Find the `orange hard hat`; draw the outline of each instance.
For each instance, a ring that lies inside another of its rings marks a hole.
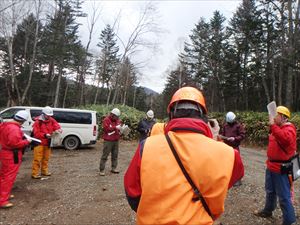
[[[167,112],[170,113],[170,110],[173,104],[179,101],[190,101],[196,103],[200,105],[204,111],[205,114],[207,114],[207,110],[204,97],[202,94],[202,92],[197,89],[193,87],[184,87],[177,90],[172,97],[167,109]]]

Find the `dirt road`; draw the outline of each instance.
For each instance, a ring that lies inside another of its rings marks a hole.
[[[24,161],[22,165],[13,189],[15,207],[7,210],[0,210],[0,224],[26,224],[30,225],[39,224],[70,224],[74,225],[78,224],[82,225],[87,224],[135,224],[135,214],[128,205],[125,196],[123,188],[123,176],[131,159],[138,142],[122,142],[120,146],[119,164],[119,168],[122,172],[118,175],[109,173],[110,167],[110,161],[108,161],[106,171],[108,176],[102,177],[99,176],[99,161],[102,144],[100,141],[94,148],[82,149],[74,151],[66,151],[62,149],[54,149],[50,164],[50,168],[53,175],[49,179],[39,180],[31,180],[31,171],[32,151],[26,153]],[[242,186],[232,188],[229,192],[225,207],[225,213],[215,224],[221,222],[226,225],[231,225],[240,224],[245,225],[270,224],[281,224],[281,213],[279,209],[275,213],[274,218],[268,220],[258,218],[253,215],[254,210],[263,207],[264,201],[264,170],[265,152],[247,148],[242,148],[242,155],[244,160],[246,172]],[[296,213],[300,216],[300,183],[298,180],[295,185],[296,195]],[[297,222],[300,223],[299,217]]]

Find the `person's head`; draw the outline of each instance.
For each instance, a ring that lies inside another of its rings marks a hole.
[[[229,111],[226,115],[226,117],[225,118],[227,123],[231,123],[230,124],[235,122],[236,118],[236,116],[233,112]]]
[[[50,118],[49,117],[53,116],[53,109],[49,106],[47,106],[42,109],[42,113],[44,116],[46,120]]]
[[[198,118],[203,120],[207,123],[207,110],[204,97],[202,94],[202,92],[197,89],[193,87],[182,87],[175,92],[168,106],[167,111],[169,115],[170,120],[174,119],[175,118]]]
[[[23,124],[24,122],[28,120],[29,116],[28,112],[25,110],[21,110],[19,111],[13,116],[13,120],[19,123],[19,124]]]
[[[110,114],[113,120],[116,120],[120,117],[121,113],[119,109],[118,108],[114,108],[114,110],[113,108]]]
[[[148,110],[150,111],[147,111],[146,116],[148,120],[152,120],[154,117],[154,112],[152,110]]]
[[[284,106],[278,106],[276,112],[277,110],[277,114],[275,118],[274,119],[275,124],[279,125],[280,126],[285,123],[287,122],[291,115],[291,114],[288,108]]]

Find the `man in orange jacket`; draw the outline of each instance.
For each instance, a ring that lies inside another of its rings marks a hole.
[[[268,158],[266,162],[267,166],[265,178],[265,182],[266,200],[264,209],[255,212],[255,215],[266,218],[271,216],[276,207],[278,197],[281,210],[282,210],[283,225],[290,225],[295,223],[296,221],[295,213],[291,198],[292,193],[291,192],[292,181],[289,180],[288,171],[283,171],[281,168],[283,164],[288,163],[290,159],[296,154],[297,147],[296,142],[297,135],[295,126],[287,120],[290,118],[290,113],[289,109],[283,106],[277,106],[277,114],[275,118],[269,117],[269,123],[270,127],[269,142],[267,152],[267,156]]]
[[[57,121],[53,117],[52,119],[53,113],[53,108],[47,106],[42,109],[42,114],[36,118],[33,127],[33,133],[34,137],[42,141],[40,145],[34,147],[34,158],[32,164],[32,179],[41,179],[40,173],[39,175],[41,169],[41,175],[46,176],[50,176],[51,174],[48,168],[48,164],[51,153],[50,142],[51,144],[51,136],[56,132],[61,132],[61,128]]]
[[[229,146],[221,142],[216,141],[212,139],[212,134],[207,124],[207,110],[204,98],[200,91],[192,87],[183,87],[174,94],[168,107],[169,121],[165,128],[164,133],[152,136],[139,143],[137,150],[128,168],[124,178],[124,183],[126,195],[129,203],[132,209],[137,212],[137,224],[210,224],[221,215],[224,210],[224,203],[228,188],[230,187],[244,175],[244,168],[239,153]]]
[[[0,146],[1,144],[0,153],[0,208],[9,208],[13,206],[13,204],[9,202],[10,199],[14,197],[14,196],[10,194],[15,180],[20,166],[22,161],[22,152],[27,145],[32,141],[23,138],[24,134],[21,130],[21,126],[28,118],[28,112],[24,110],[20,110],[13,116],[13,121],[9,122],[4,122],[0,124]]]

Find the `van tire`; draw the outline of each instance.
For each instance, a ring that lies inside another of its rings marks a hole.
[[[72,136],[68,136],[64,139],[63,144],[65,149],[70,150],[74,150],[78,148],[80,144],[80,141],[78,137],[71,135]]]

